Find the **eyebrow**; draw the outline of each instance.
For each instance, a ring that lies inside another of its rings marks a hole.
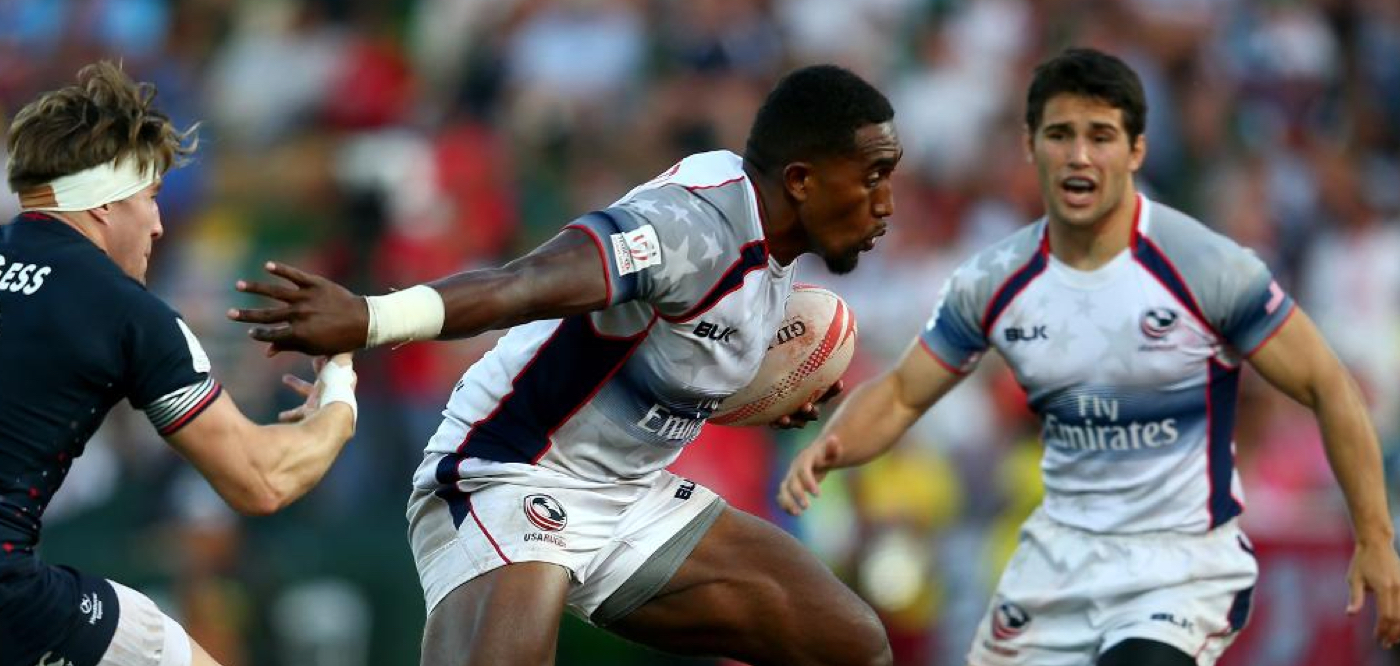
[[[902,158],[904,154],[903,148],[901,148],[893,157],[885,156],[878,157],[870,162],[870,168],[875,168],[894,167]]]
[[[1121,131],[1119,127],[1114,123],[1099,121],[1091,121],[1089,129],[1091,131],[1110,130],[1116,132]],[[1073,129],[1073,123],[1066,121],[1043,125],[1041,131],[1044,132],[1054,130],[1068,131]]]

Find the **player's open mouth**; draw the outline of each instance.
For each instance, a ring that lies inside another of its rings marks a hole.
[[[871,251],[875,246],[876,240],[887,232],[887,227],[882,226],[879,230],[868,238],[866,240],[861,246],[862,251]]]
[[[1092,201],[1098,186],[1096,182],[1088,177],[1078,176],[1072,176],[1061,181],[1060,186],[1066,203],[1076,207],[1089,205]]]

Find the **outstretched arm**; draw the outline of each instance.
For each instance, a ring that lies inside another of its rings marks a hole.
[[[1393,546],[1394,531],[1387,505],[1379,444],[1359,389],[1305,313],[1297,309],[1276,335],[1250,357],[1251,364],[1273,385],[1315,413],[1329,461],[1346,499],[1356,535],[1356,547],[1348,577],[1351,590],[1347,613],[1357,613],[1363,604],[1365,588],[1376,593],[1379,614],[1375,637],[1388,647],[1400,639],[1400,561]]]
[[[831,469],[863,464],[889,450],[912,425],[940,398],[955,386],[964,376],[943,367],[917,339],[906,351],[899,364],[875,379],[861,385],[841,404],[830,421],[812,444],[797,455],[779,488],[778,502],[789,514],[798,515],[810,506],[810,497],[820,496],[819,484]]]
[[[253,338],[271,344],[269,352],[294,351],[322,355],[416,339],[447,339],[465,337],[534,320],[558,318],[606,307],[608,296],[607,276],[600,264],[600,250],[586,232],[568,228],[528,254],[501,267],[463,272],[387,296],[364,298],[331,281],[284,264],[269,262],[266,270],[291,284],[238,281],[237,289],[281,301],[279,305],[265,308],[229,310],[230,319],[255,325],[250,333]]]
[[[281,414],[282,424],[260,425],[248,420],[226,392],[183,428],[167,436],[167,441],[195,466],[232,508],[247,515],[266,515],[281,509],[313,487],[324,475],[354,430],[354,374],[348,353],[329,361],[318,359],[319,377],[314,385],[290,376],[283,380],[307,399],[305,405]]]

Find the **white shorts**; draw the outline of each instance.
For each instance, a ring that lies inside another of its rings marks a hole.
[[[110,644],[97,666],[189,666],[193,662],[189,636],[180,625],[157,608],[149,598],[132,589],[108,580],[115,593],[119,608],[118,622]]]
[[[1212,666],[1246,623],[1258,568],[1249,542],[1234,520],[1205,534],[1158,533],[1109,535],[1086,532],[1052,521],[1038,509],[1023,527],[1019,543],[973,641],[968,659],[971,666],[1086,666],[1124,639],[1139,638],[1169,644],[1194,657],[1199,666]]]
[[[723,510],[724,501],[704,487],[666,471],[656,472],[641,483],[611,484],[591,483],[538,467],[512,464],[509,473],[461,480],[452,486],[433,489],[415,488],[408,504],[409,538],[429,614],[449,592],[476,577],[507,564],[527,561],[555,563],[569,571],[572,580],[566,600],[570,612],[603,627],[647,602],[668,581]]]

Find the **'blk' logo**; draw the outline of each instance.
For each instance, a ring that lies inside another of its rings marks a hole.
[[[1009,327],[1004,330],[1005,339],[1008,343],[1021,341],[1026,342],[1042,339],[1048,339],[1048,335],[1046,331],[1047,326],[1024,327]]]
[[[701,338],[707,338],[722,343],[729,342],[733,334],[737,332],[737,328],[731,327],[721,327],[705,321],[701,321],[694,329],[694,336]]]

